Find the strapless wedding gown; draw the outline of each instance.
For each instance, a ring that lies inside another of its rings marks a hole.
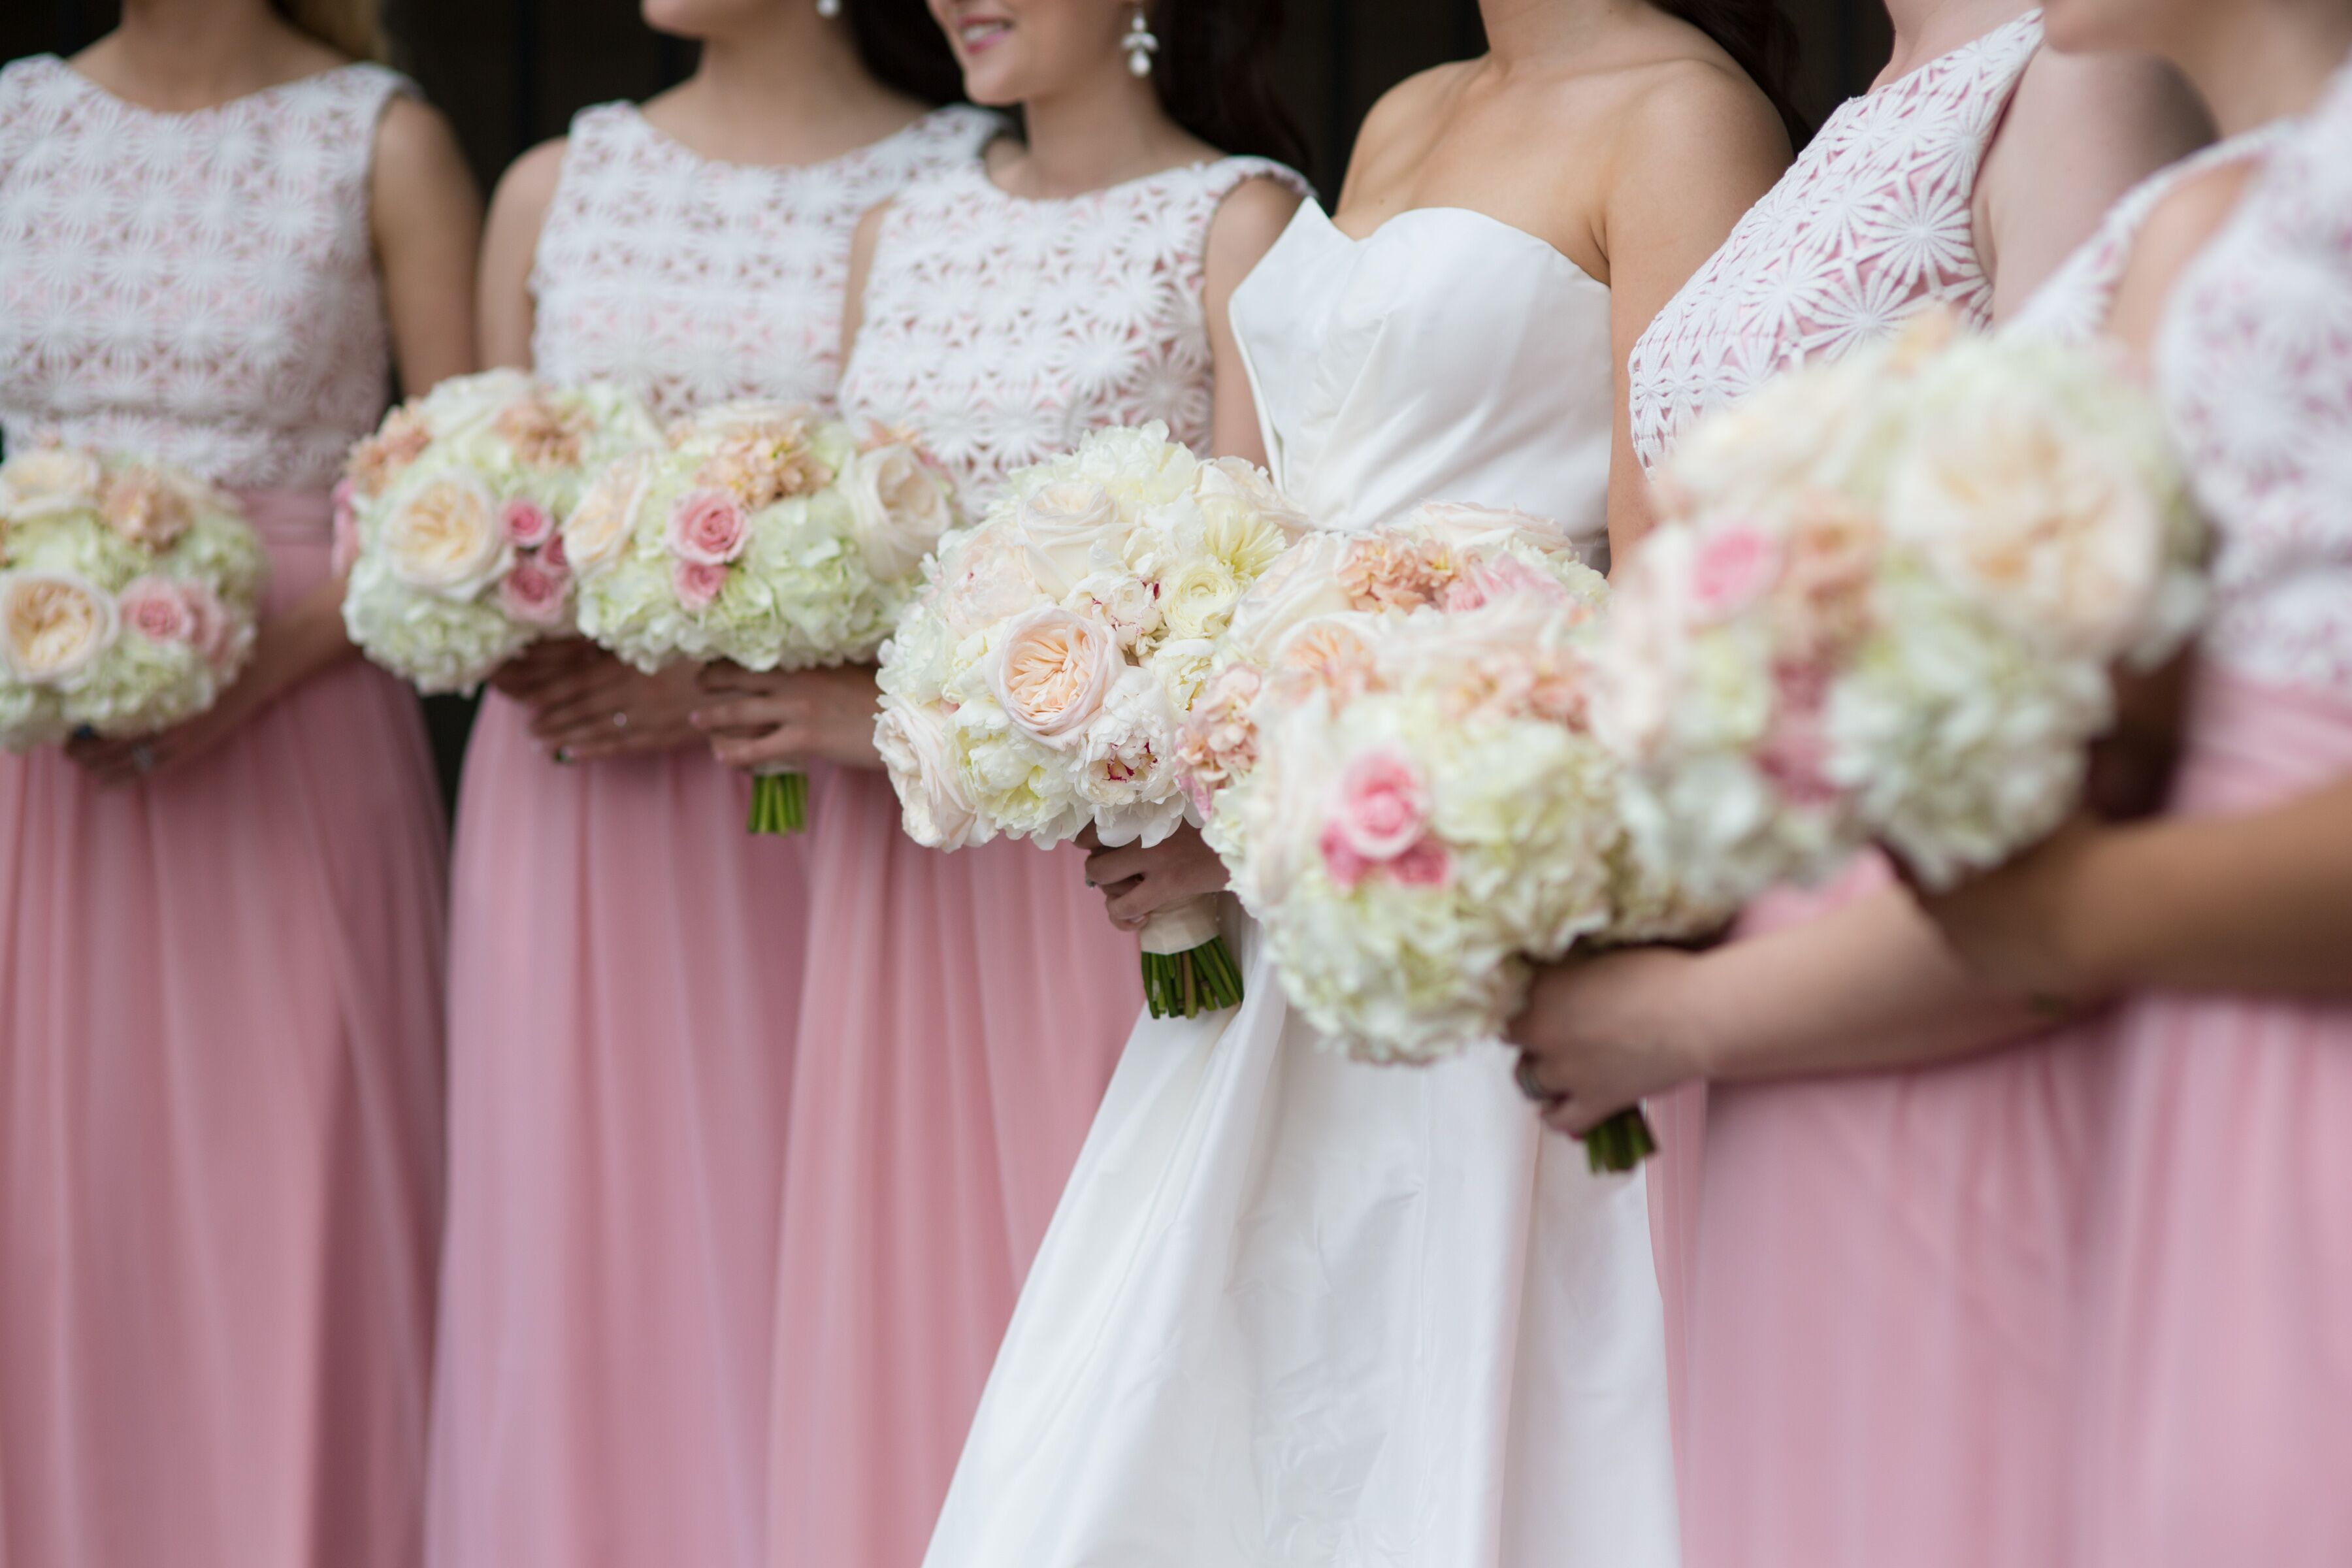
[[[1433,1069],[1370,1068],[1332,1054],[1288,1009],[1251,922],[1229,910],[1228,932],[1247,969],[1248,997],[1238,1010],[1195,1021],[1142,1021],[1129,1045],[1001,1352],[928,1560],[930,1568],[1255,1568],[1341,1564],[1433,1568],[1670,1564],[1678,1559],[1663,1331],[1643,1177],[1593,1178],[1576,1144],[1541,1134],[1498,1045]],[[1602,552],[1612,400],[1608,291],[1541,240],[1467,210],[1415,210],[1359,243],[1309,203],[1232,306],[1277,478],[1324,527],[1362,530],[1432,498],[1519,508],[1550,517]]]

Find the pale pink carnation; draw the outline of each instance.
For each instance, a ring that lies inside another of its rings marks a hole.
[[[193,524],[193,510],[186,497],[149,469],[134,468],[107,477],[101,488],[101,507],[110,527],[119,535],[152,552],[169,549]]]
[[[720,568],[740,557],[749,542],[750,523],[743,505],[725,490],[704,489],[690,491],[678,501],[668,521],[665,540],[671,553],[681,563]]]
[[[558,407],[533,393],[508,405],[494,420],[494,430],[512,446],[519,461],[526,466],[543,469],[576,467],[581,463],[593,422],[584,409]]]
[[[528,626],[552,627],[562,622],[570,584],[569,574],[550,566],[543,556],[525,555],[510,569],[499,585],[501,608],[509,617]]]
[[[728,578],[728,568],[723,564],[680,560],[673,564],[673,588],[681,605],[690,611],[699,612],[711,606],[720,596]]]
[[[1410,611],[1436,602],[1453,577],[1454,555],[1442,546],[1428,546],[1372,535],[1357,542],[1339,572],[1340,584],[1358,608]]]
[[[348,463],[347,473],[361,494],[374,497],[431,446],[431,430],[420,414],[404,405],[391,412],[377,433],[362,440],[352,449]]]
[[[1504,598],[1525,595],[1550,604],[1566,604],[1570,596],[1559,583],[1513,556],[1502,555],[1487,563],[1473,566],[1444,589],[1440,606],[1450,613],[1477,610]]]
[[[527,498],[517,498],[507,501],[500,510],[500,520],[508,538],[518,547],[534,549],[545,544],[556,532],[556,521],[546,509]]]
[[[1264,681],[1255,668],[1237,664],[1223,671],[1204,689],[1187,717],[1180,735],[1178,759],[1186,771],[1182,785],[1193,805],[1206,814],[1214,793],[1255,765],[1258,736],[1250,714]]]

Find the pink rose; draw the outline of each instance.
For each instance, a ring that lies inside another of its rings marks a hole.
[[[176,585],[183,602],[195,621],[192,642],[215,668],[226,668],[238,654],[238,628],[211,586],[202,583],[184,583]]]
[[[1388,863],[1404,854],[1421,839],[1426,829],[1430,807],[1426,786],[1410,758],[1394,747],[1379,747],[1357,756],[1339,778],[1330,809],[1330,823],[1347,849],[1370,862]]]
[[[1783,663],[1774,668],[1777,700],[1772,721],[1757,754],[1757,766],[1793,805],[1823,806],[1834,805],[1844,793],[1826,776],[1830,750],[1826,717],[1830,683],[1829,672],[1817,665]]]
[[[691,491],[680,500],[671,515],[665,540],[670,551],[681,563],[721,568],[742,554],[749,540],[749,519],[742,506],[732,495],[719,489],[707,489]]]
[[[1337,823],[1326,824],[1320,837],[1318,847],[1328,873],[1335,883],[1344,890],[1352,891],[1373,868],[1373,862],[1359,854],[1348,844]]]
[[[361,552],[361,541],[355,506],[356,484],[350,477],[337,480],[331,492],[332,510],[331,571],[337,577],[347,574],[357,563]]]
[[[726,565],[681,560],[673,564],[673,588],[681,605],[689,611],[701,612],[715,604],[724,588],[729,574]]]
[[[1101,710],[1115,680],[1126,667],[1116,632],[1104,622],[1057,607],[1046,607],[1020,616],[1008,626],[1005,639],[989,672],[992,689],[1014,724],[1036,740],[1065,749],[1079,744],[1086,728]]]
[[[517,498],[505,503],[500,511],[500,519],[508,537],[516,546],[530,549],[541,547],[552,537],[556,529],[555,520],[545,509],[527,499]]]
[[[1450,858],[1444,846],[1433,837],[1425,836],[1388,865],[1389,873],[1400,883],[1411,887],[1433,889],[1444,887],[1450,879]]]
[[[570,584],[569,574],[550,566],[543,554],[523,556],[499,584],[501,610],[513,620],[533,626],[552,627],[562,622]]]
[[[147,577],[134,581],[123,592],[118,600],[122,624],[154,642],[195,645],[202,627],[197,614],[181,585],[160,578]]]
[[[1754,604],[1774,583],[1780,574],[1781,553],[1777,542],[1759,527],[1742,522],[1717,529],[1702,539],[1693,563],[1692,593],[1695,612],[1704,624],[1715,624],[1732,617]]]

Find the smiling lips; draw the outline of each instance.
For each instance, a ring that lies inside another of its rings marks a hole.
[[[984,51],[1012,31],[1013,24],[1009,19],[993,16],[967,16],[959,25],[958,37],[967,55],[975,55]]]

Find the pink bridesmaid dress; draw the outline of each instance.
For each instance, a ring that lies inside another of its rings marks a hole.
[[[2051,1562],[2061,1531],[2067,1306],[2096,1083],[2096,1053],[2029,1046],[1954,1067],[1849,1079],[1714,1088],[1706,1106],[1696,1215],[1671,1215],[1663,1230],[1688,1238],[1685,1286],[1681,1400],[1685,1557],[1698,1568],[1980,1567]],[[2042,36],[2039,12],[2030,12],[1839,110],[1790,170],[1653,324],[1630,361],[1636,450],[1654,466],[1690,421],[1792,366],[1880,340],[1916,312],[1939,304],[1980,327],[1990,322],[1992,289],[1973,242],[1972,197],[1984,154]],[[1874,857],[1830,889],[1769,898],[1746,923],[1769,931],[1885,884],[1886,868]]]
[[[1017,1297],[1142,1002],[1137,942],[1111,928],[1077,852],[1009,841],[944,855],[904,837],[891,785],[879,771],[839,773],[810,866],[816,921],[798,1042],[776,1325],[770,1509],[772,1568],[917,1568]],[[1207,229],[1224,196],[1252,177],[1297,178],[1261,160],[1225,158],[1066,200],[1026,201],[1003,194],[976,163],[911,186],[890,208],[865,298],[864,324],[840,392],[847,417],[912,431],[954,478],[965,514],[978,518],[1018,468],[1070,449],[1090,429],[1161,419],[1176,438],[1205,450],[1211,437],[1211,358],[1202,300]]]
[[[420,1552],[434,1261],[441,1198],[443,826],[416,702],[390,678],[350,661],[288,693],[209,752],[147,783],[102,790],[56,751],[0,759],[0,1559],[17,1568],[414,1568]],[[368,222],[375,126],[403,79],[371,65],[347,66],[194,113],[157,113],[116,99],[47,56],[0,71],[0,417],[12,447],[49,437],[159,457],[242,492],[273,560],[269,608],[280,611],[329,579],[331,487],[346,448],[381,416],[389,371],[388,329]]]
[[[2085,1568],[2189,1568],[2226,1563],[2319,1568],[2352,1562],[2352,1004],[2157,993],[2132,999],[2115,1019],[2115,1107],[2097,1194],[2083,1368],[2077,1560]],[[2200,816],[2260,811],[2352,776],[2352,68],[2346,68],[2321,110],[2279,142],[2233,219],[2180,282],[2157,342],[2158,380],[2206,510],[2220,531],[2217,603],[2173,809]]]
[[[450,1198],[433,1426],[428,1558],[438,1568],[720,1568],[763,1563],[767,1406],[779,1215],[813,842],[842,831],[819,780],[813,839],[747,836],[748,784],[699,746],[576,767],[555,764],[528,735],[529,710],[494,693],[486,700],[467,762],[457,823],[450,969]],[[829,402],[836,374],[849,247],[858,217],[922,172],[970,161],[996,121],[972,109],[942,110],[876,144],[809,168],[745,166],[709,162],[667,137],[627,104],[589,109],[575,119],[531,275],[536,368],[560,383],[612,379],[644,392],[665,416],[740,396]]]

